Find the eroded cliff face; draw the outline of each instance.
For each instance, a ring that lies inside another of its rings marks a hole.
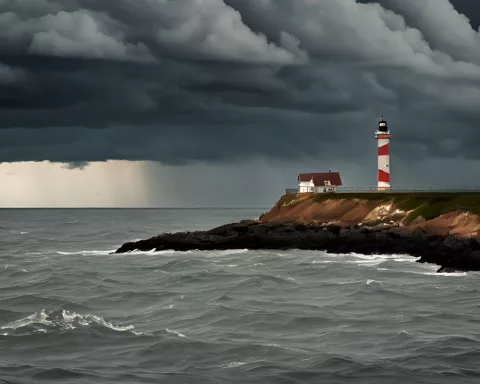
[[[480,215],[480,197],[480,193],[464,194],[445,193],[441,194],[410,194],[376,193],[378,194],[284,195],[271,210],[256,220],[245,220],[204,231],[172,233],[165,233],[149,239],[123,244],[115,253],[123,253],[135,251],[166,250],[184,251],[193,250],[259,249],[291,249],[320,250],[333,253],[392,254],[408,254],[418,258],[419,262],[438,264],[441,272],[470,271],[480,271]]]
[[[480,216],[467,211],[457,210],[442,215],[436,218],[420,223],[421,224],[406,226],[414,228],[418,227],[425,231],[426,233],[446,236],[447,235],[455,235],[459,237],[473,237],[480,238]]]
[[[377,200],[357,198],[318,198],[318,195],[306,194],[298,194],[296,195],[285,195],[278,201],[272,209],[260,217],[259,221],[263,223],[302,223],[335,224],[345,226],[353,225],[371,227],[387,226],[396,227],[403,227],[413,231],[418,228],[429,235],[440,235],[445,236],[451,234],[461,237],[480,237],[480,216],[460,208],[442,214],[437,217],[427,220],[420,215],[413,218],[411,214],[415,209],[402,209],[395,203],[395,199],[386,199]]]

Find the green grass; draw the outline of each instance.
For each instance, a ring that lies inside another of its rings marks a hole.
[[[466,192],[464,193],[340,193],[320,194],[313,197],[314,201],[319,203],[330,199],[359,199],[377,203],[388,202],[392,201],[398,208],[404,211],[412,211],[406,219],[407,223],[411,222],[421,216],[428,220],[433,219],[443,214],[456,210],[469,211],[480,216],[480,193],[470,193]]]
[[[359,199],[373,201],[385,201],[392,200],[384,193],[321,193],[323,194],[318,194],[313,197],[315,202],[322,202],[327,200],[336,199]]]
[[[279,208],[283,207],[288,206],[297,199],[297,194],[284,194],[277,203],[277,207]]]

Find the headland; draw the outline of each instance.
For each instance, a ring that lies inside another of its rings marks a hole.
[[[334,253],[393,254],[407,254],[419,258],[419,262],[438,264],[441,272],[480,270],[480,193],[383,193],[376,193],[286,194],[267,212],[258,218],[226,225],[206,231],[161,234],[150,239],[125,244],[115,252],[122,253],[134,251],[167,250],[185,251],[190,250],[257,249],[292,249],[321,250]]]

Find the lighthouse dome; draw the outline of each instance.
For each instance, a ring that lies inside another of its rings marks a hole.
[[[389,130],[387,122],[383,119],[379,122],[379,131],[382,132],[388,132]]]

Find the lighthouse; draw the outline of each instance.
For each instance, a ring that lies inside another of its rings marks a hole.
[[[390,153],[389,146],[391,135],[386,121],[382,118],[383,119],[379,122],[379,126],[375,136],[377,140],[378,144],[378,191],[384,191],[390,189]]]

